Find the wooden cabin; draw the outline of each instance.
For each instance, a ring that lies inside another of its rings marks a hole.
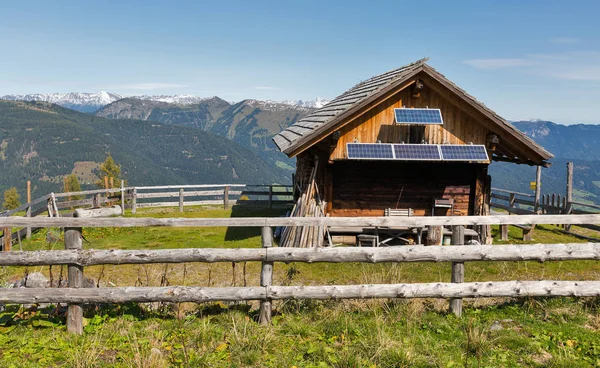
[[[491,160],[533,165],[549,166],[551,154],[473,97],[468,94],[426,63],[428,59],[424,59],[371,78],[359,83],[321,108],[297,122],[274,137],[274,141],[281,151],[297,159],[295,180],[302,191],[309,191],[311,172],[315,171],[314,178],[319,199],[325,202],[324,213],[330,216],[384,216],[389,209],[404,209],[418,216],[445,215],[488,215],[491,180],[487,172]],[[435,158],[426,155],[384,157],[358,158],[351,150],[362,145],[376,150],[389,146],[396,152],[429,147]],[[435,124],[398,121],[396,113],[409,110],[438,109],[444,122]],[[442,151],[465,147],[483,147],[484,156],[473,160],[471,156],[457,157],[446,156]]]

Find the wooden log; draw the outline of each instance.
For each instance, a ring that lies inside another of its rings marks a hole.
[[[94,208],[100,208],[101,204],[101,199],[99,194],[95,194],[93,197],[93,201],[92,206]]]
[[[12,235],[11,228],[6,226],[3,230],[3,251],[8,252],[10,252],[12,248]]]
[[[58,198],[62,198],[72,196],[83,196],[87,195],[104,194],[117,194],[120,192],[120,188],[116,188],[110,189],[111,188],[107,189],[103,189],[91,190],[83,191],[71,192],[59,193],[55,193],[55,197]],[[124,189],[128,189],[130,188],[126,188]]]
[[[229,209],[229,186],[225,186],[223,190],[223,206],[225,210]]]
[[[31,202],[31,181],[27,180],[27,203],[30,204]],[[28,226],[26,232],[26,239],[30,239],[32,234],[32,230],[31,226]],[[27,217],[31,217],[31,205],[29,205],[26,211],[26,215]]]
[[[26,239],[30,239],[32,235],[32,228],[31,226],[27,226],[26,229],[26,236],[25,234]],[[26,217],[31,218],[32,216],[31,205],[29,208],[28,206],[26,213]]]
[[[565,213],[569,214],[572,212],[573,196],[573,162],[567,162],[567,170],[566,193],[566,204],[565,208],[566,212]],[[565,230],[570,231],[572,227],[569,225],[565,225]]]
[[[69,304],[67,312],[67,330],[72,333],[79,334],[83,334],[83,311],[81,305],[77,304]],[[65,249],[70,250],[82,250],[82,232],[81,228],[65,228],[64,239]],[[72,289],[77,289],[83,287],[83,265],[68,264],[68,286]]]
[[[2,213],[2,217],[8,217],[18,212],[24,211],[28,210],[26,209],[35,205],[45,202],[50,198],[50,194],[49,194],[42,197],[16,208]]]
[[[121,211],[120,213],[122,217],[124,215],[125,207],[125,193],[124,180],[121,180],[121,187],[120,185],[121,193]]]
[[[540,206],[541,186],[541,166],[537,166],[536,169],[536,182],[535,197],[534,202],[535,200],[534,211],[536,212],[539,210]]]
[[[132,191],[132,207],[131,212],[132,214],[136,214],[137,210],[137,196],[138,196],[136,187]]]
[[[141,199],[156,198],[179,198],[179,192],[157,192],[155,193],[139,193],[137,197]],[[184,197],[190,197],[213,196],[222,196],[224,192],[223,189],[218,190],[214,190],[194,191],[184,191]],[[246,192],[239,191],[235,191],[229,190],[229,196],[238,195]],[[263,194],[267,194],[265,191]],[[183,187],[179,189],[184,189]]]
[[[417,246],[368,248],[343,247],[337,248],[269,248],[268,253],[265,249],[255,248],[226,249],[220,248],[200,248],[148,250],[91,250],[75,251],[71,250],[11,252],[0,257],[0,266],[34,266],[56,264],[76,264],[84,266],[101,265],[174,263],[197,262],[245,262],[252,261],[317,263],[322,262],[334,263],[353,262],[374,263],[397,262],[460,262],[483,261],[533,261],[600,260],[600,243],[568,243],[559,244],[504,245],[498,246],[465,245],[460,247],[436,246],[427,247]]]
[[[122,213],[122,208],[118,205],[113,205],[115,206],[92,209],[75,209],[75,218],[88,218],[107,217],[121,215]]]
[[[150,203],[138,203],[136,208],[142,208],[163,207],[178,207],[178,202],[152,202]],[[189,206],[212,205],[222,205],[224,201],[220,200],[205,200],[201,201],[186,201],[185,204]],[[229,203],[230,205],[238,203],[236,202],[238,201],[229,199]],[[244,203],[251,202],[249,201],[244,201]]]
[[[180,188],[179,193],[179,212],[183,213],[184,211],[184,189],[182,188]]]
[[[442,244],[443,236],[442,226],[430,226],[428,227],[427,240],[427,245],[440,245]]]
[[[266,289],[272,285],[273,269],[273,262],[269,261],[263,261],[261,270],[260,285]],[[272,303],[270,298],[260,302],[259,317],[259,323],[264,324],[271,324],[272,308]],[[266,255],[272,246],[273,233],[271,227],[265,226],[262,230],[261,236],[262,240],[262,246]]]
[[[546,224],[550,223],[579,225],[580,224],[600,224],[600,214],[584,214],[580,215],[548,215],[544,216],[534,215],[511,216],[505,215],[476,216],[378,217],[279,217],[267,218],[255,217],[223,218],[99,218],[92,219],[82,218],[57,218],[35,217],[31,218],[14,216],[0,218],[0,227],[24,227],[29,225],[41,227],[132,227],[155,226],[184,227],[233,226],[239,227],[316,226],[345,227],[410,227],[462,225],[466,226],[485,225],[499,225],[503,224],[516,225]]]
[[[248,186],[245,184],[203,184],[199,185],[176,185],[154,186],[141,186],[135,187],[139,190],[151,190],[174,189],[178,189],[182,188],[186,189],[201,188],[223,188],[227,186],[231,187],[242,188]]]
[[[453,262],[452,266],[451,283],[464,283],[464,263],[460,262]],[[452,246],[464,246],[464,227],[460,225],[455,225],[457,226],[452,226]],[[462,317],[462,299],[458,298],[450,299],[449,306],[450,311],[458,317]]]
[[[137,287],[33,289],[26,288],[0,289],[0,303],[24,304],[33,303],[70,303],[74,304],[95,303],[162,302],[193,302],[197,303],[217,301],[226,301],[304,299],[316,299],[320,300],[337,299],[404,298],[469,298],[492,297],[600,297],[600,281],[513,281],[489,282],[450,283],[382,284],[310,286],[231,287],[213,288],[175,286],[171,287]]]
[[[516,195],[534,198],[534,195],[533,195],[529,193],[516,192],[516,191],[502,189],[496,188],[491,188],[491,190],[495,192],[506,193],[513,193]]]
[[[501,239],[501,240],[506,241],[508,240],[508,225],[500,225]]]
[[[268,204],[268,208],[270,209],[272,208],[273,194],[273,187],[271,186],[269,186],[269,191]]]
[[[108,176],[105,176],[104,179],[104,183],[105,189],[109,189],[109,183]]]

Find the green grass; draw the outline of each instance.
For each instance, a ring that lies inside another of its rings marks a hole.
[[[86,309],[87,325],[83,336],[71,336],[64,329],[64,309],[35,310],[10,306],[0,314],[0,367],[74,366],[79,367],[160,367],[164,366],[253,367],[430,367],[600,366],[599,312],[600,299],[586,298],[525,299],[489,298],[465,301],[465,314],[460,319],[446,313],[447,301],[441,299],[350,301],[290,301],[274,303],[275,313],[271,327],[256,324],[256,303],[183,305],[164,306],[157,310],[146,305],[90,307]],[[258,285],[260,263],[235,264],[135,265],[86,267],[85,274],[104,285],[194,285],[203,286]],[[259,229],[245,228],[230,229],[216,228],[152,228],[84,229],[84,248],[150,249],[196,247],[260,247]],[[358,264],[277,264],[274,268],[274,285],[428,282],[450,280],[450,263]],[[530,279],[597,280],[600,275],[600,264],[596,261],[566,262],[472,262],[466,264],[465,281]],[[281,210],[256,210],[237,206],[232,210],[189,208],[182,215],[174,209],[144,209],[136,217],[211,217],[280,216]],[[579,242],[583,241],[560,232],[556,225],[537,226],[532,243]],[[49,275],[49,267],[13,267],[1,269],[0,281],[15,280],[25,273],[39,270]],[[50,249],[43,231],[22,244],[25,250]],[[508,243],[520,243],[521,229],[510,226]],[[52,271],[53,279],[58,279],[61,267],[55,266]]]

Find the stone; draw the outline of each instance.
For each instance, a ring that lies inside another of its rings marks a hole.
[[[47,288],[49,285],[49,281],[42,273],[38,272],[28,274],[23,280],[22,278],[22,286],[23,286],[27,288]]]
[[[499,321],[495,321],[490,327],[490,331],[497,331],[505,329]]]

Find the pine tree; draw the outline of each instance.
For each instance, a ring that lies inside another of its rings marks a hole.
[[[81,187],[78,179],[76,174],[71,174],[66,177],[66,183],[65,191],[72,192],[76,192],[81,191]],[[85,197],[81,195],[78,195],[70,197],[74,200],[82,199]]]
[[[20,206],[21,206],[20,200],[20,196],[17,191],[16,187],[14,187],[7,189],[4,193],[4,200],[3,207],[5,210],[9,210],[14,209]]]
[[[96,182],[96,185],[104,189],[104,178],[107,177],[110,181],[111,176],[116,184],[120,182],[121,166],[116,164],[110,153],[109,153],[105,161],[101,164],[99,169],[100,171],[99,178]]]

